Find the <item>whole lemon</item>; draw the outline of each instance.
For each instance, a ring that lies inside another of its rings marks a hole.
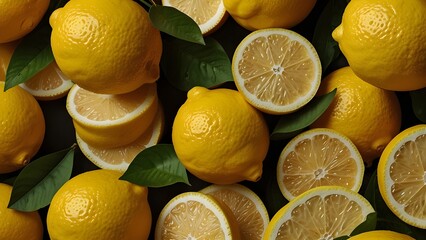
[[[177,156],[188,171],[197,177],[205,181],[218,184],[230,184],[245,180],[258,181],[262,174],[262,163],[267,153],[269,145],[269,135],[268,128],[262,114],[248,103],[238,91],[224,88],[211,90],[203,87],[193,87],[187,94],[187,99],[178,110],[173,123],[172,132],[172,140]]]
[[[339,44],[341,50],[355,74],[363,80],[378,87],[389,90],[400,91],[414,90],[426,87],[426,34],[424,30],[426,26],[426,2],[422,0],[354,0],[349,2],[344,12],[341,24],[333,31],[332,36]]]
[[[12,187],[4,183],[0,183],[0,214],[1,218],[0,225],[0,239],[27,240],[43,240],[43,228],[42,221],[38,212],[23,212],[12,209],[7,208],[12,191]]]
[[[64,184],[54,196],[49,207],[47,215],[47,228],[51,239],[70,240],[80,239],[125,240],[138,240],[147,239],[149,234],[152,221],[151,211],[147,200],[148,190],[149,189],[118,179],[123,174],[117,171],[99,169],[82,173],[74,177]]]
[[[379,240],[377,239],[384,240],[415,240],[415,239],[407,235],[400,233],[388,230],[375,230],[373,231],[365,232],[354,236],[349,238],[348,240]]]
[[[0,81],[0,137],[0,174],[12,172],[20,169],[30,162],[31,158],[37,153],[43,141],[45,132],[45,121],[43,113],[39,104],[33,96],[18,86],[13,87],[4,92],[4,87],[5,83]]]
[[[254,1],[240,0],[223,0],[225,8],[236,22],[243,27],[249,30],[254,30],[268,28],[290,28],[302,22],[309,14],[315,5],[317,0],[306,0],[302,1],[298,0],[258,0]]]
[[[350,67],[343,67],[331,73],[324,78],[316,95],[323,95],[337,88],[337,92],[333,100],[328,109],[310,126],[316,128],[320,127],[333,129],[347,136],[355,144],[367,166],[370,166],[375,159],[379,157],[386,146],[392,138],[398,134],[401,126],[401,110],[397,96],[394,92],[379,88],[363,81],[354,74]]]
[[[159,63],[162,52],[162,44],[160,32],[152,26],[147,12],[138,4],[131,0],[93,0],[89,1],[83,0],[71,0],[62,8],[56,9],[50,17],[50,25],[52,26],[51,45],[55,60],[64,74],[81,87],[92,92],[104,94],[120,94],[133,91],[145,83],[155,82],[159,76]]]
[[[34,29],[39,23],[46,12],[49,6],[50,0],[0,0],[0,43],[10,42],[21,38],[26,35]]]

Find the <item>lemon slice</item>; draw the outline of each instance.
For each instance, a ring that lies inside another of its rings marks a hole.
[[[295,32],[290,30],[277,28],[269,28],[255,31],[245,37],[235,50],[232,62],[232,71],[235,83],[238,89],[253,106],[267,113],[274,114],[283,114],[295,111],[309,102],[315,95],[319,87],[321,79],[321,64],[317,53],[313,46],[307,39]]]
[[[77,144],[84,155],[93,163],[97,166],[103,169],[117,170],[122,172],[126,171],[130,163],[131,163],[138,153],[147,148],[156,145],[160,141],[164,126],[164,116],[162,108],[160,107],[150,127],[140,136],[135,141],[123,146],[114,148],[101,148],[92,146],[87,143],[76,133]]]
[[[76,84],[72,87],[68,95],[66,105],[67,110],[73,120],[75,128],[81,138],[90,145],[105,148],[110,148],[124,146],[136,140],[148,127],[154,118],[158,108],[158,100],[156,83],[146,84],[132,92],[118,95],[99,94],[88,91],[80,87]]]
[[[155,231],[155,240],[166,240],[211,239],[234,240],[240,239],[239,230],[235,218],[226,205],[205,194],[197,192],[186,192],[178,195],[171,199],[161,211],[157,220]]]
[[[184,13],[190,17],[196,22],[200,29],[203,35],[208,35],[216,30],[227,20],[228,14],[225,8],[222,0],[211,0],[207,1],[203,0],[162,0],[163,6],[168,6],[173,7]]]
[[[281,153],[277,166],[277,179],[280,190],[286,199],[290,200],[310,189],[314,187],[332,185],[346,187],[354,191],[358,192],[362,184],[364,173],[364,165],[362,157],[353,143],[345,136],[334,130],[323,128],[316,128],[304,132],[291,139]]]
[[[213,184],[199,191],[212,196],[216,199],[226,204],[230,209],[236,218],[240,231],[242,239],[249,240],[258,240],[262,239],[265,230],[269,222],[269,216],[265,206],[260,198],[250,189],[240,184],[220,185]]]
[[[334,239],[338,237],[348,235],[360,224],[366,220],[368,214],[373,213],[374,209],[366,199],[361,195],[344,187],[336,186],[322,186],[311,189],[295,198],[279,210],[272,218],[267,228],[264,239]]]
[[[408,224],[419,228],[426,229],[426,125],[422,124],[405,129],[391,140],[384,150],[380,158],[377,170],[378,184],[380,192],[385,202],[395,215]]]
[[[30,79],[25,82],[20,84],[20,86],[35,97],[36,99],[45,101],[58,99],[66,96],[69,91],[74,84],[74,83],[65,76],[54,61]]]

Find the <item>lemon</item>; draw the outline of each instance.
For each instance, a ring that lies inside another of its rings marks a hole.
[[[0,174],[12,172],[22,168],[29,163],[32,158],[38,151],[42,144],[45,132],[45,121],[44,116],[39,104],[33,96],[18,86],[12,87],[5,92],[4,87],[5,83],[0,81],[0,113],[0,133]]]
[[[82,88],[77,84],[72,87],[67,97],[66,108],[69,114],[72,118],[75,129],[79,136],[90,145],[103,148],[113,148],[123,146],[129,144],[137,139],[150,125],[154,118],[158,108],[158,99],[156,82],[149,84],[145,84],[134,91],[123,94],[99,94],[88,91]]]
[[[407,128],[394,137],[390,143],[386,147],[380,158],[377,170],[378,184],[380,192],[387,205],[392,211],[397,216],[403,221],[416,227],[426,229],[426,204],[425,206],[426,195],[426,125],[422,124]]]
[[[0,43],[10,42],[21,38],[26,35],[34,29],[39,23],[46,12],[49,6],[50,0],[36,0],[32,1],[24,0],[0,0],[0,14],[1,18],[0,23]]]
[[[9,63],[13,53],[18,43],[18,41],[14,41],[16,42],[2,43],[0,43],[0,81],[5,81],[6,77],[6,74]]]
[[[161,106],[157,111],[155,118],[151,124],[135,141],[123,146],[112,148],[106,148],[93,146],[84,141],[76,131],[76,138],[78,146],[84,155],[94,164],[100,168],[114,170],[124,172],[137,155],[143,150],[149,147],[156,145],[160,140],[163,132],[164,124],[164,114]]]
[[[190,17],[197,23],[203,35],[207,35],[212,33],[221,27],[226,20],[229,15],[225,8],[222,0],[212,0],[208,1],[202,0],[162,0],[162,4],[165,6],[170,6],[176,8]]]
[[[356,227],[367,219],[367,215],[374,212],[374,210],[370,203],[361,195],[349,189],[339,186],[320,186],[307,191],[292,200],[284,206],[274,215],[269,224],[263,239],[333,239],[351,234]]]
[[[155,231],[155,240],[167,240],[171,239],[176,240],[199,239],[211,239],[240,240],[240,232],[235,217],[226,205],[205,194],[197,192],[186,192],[178,195],[171,199],[164,207],[161,211],[157,220]]]
[[[415,240],[415,239],[407,235],[400,233],[392,231],[386,230],[374,230],[376,231],[371,231],[362,233],[349,238],[349,240],[378,240],[376,239],[385,240]]]
[[[330,186],[330,185],[346,187],[356,192],[358,192],[362,184],[364,173],[364,166],[362,158],[359,152],[353,143],[347,137],[340,133],[331,129],[321,128],[306,131],[298,135],[289,141],[281,153],[279,159],[277,166],[277,179],[279,187],[283,195],[286,199],[290,200],[312,188],[320,186]]]
[[[375,159],[379,158],[383,150],[392,138],[399,133],[401,122],[401,108],[397,97],[394,92],[382,89],[365,82],[355,75],[350,67],[343,67],[331,73],[324,78],[318,91],[317,95],[323,95],[337,88],[337,92],[333,100],[328,109],[310,126],[314,128],[328,128],[336,130],[346,136],[355,144],[367,166],[370,166]]]
[[[55,194],[48,209],[47,218],[47,227],[49,235],[51,239],[71,240],[79,239],[126,240],[137,240],[148,239],[149,234],[152,221],[150,207],[147,199],[148,191],[146,187],[138,186],[126,181],[119,180],[121,173],[117,171],[99,169],[82,173],[74,177],[64,184]]]
[[[320,84],[321,78],[321,64],[317,52],[308,40],[294,31],[283,29],[276,28],[270,29],[257,30],[245,37],[237,47],[234,53],[232,61],[232,71],[235,83],[238,89],[249,103],[264,112],[271,114],[283,114],[293,112],[297,110],[309,102],[314,96]]]
[[[249,30],[253,30],[276,27],[285,28],[290,28],[296,25],[305,19],[309,14],[315,5],[317,0],[304,0],[303,2],[298,0],[259,0],[255,1],[233,0],[223,0],[226,9],[238,24]]]
[[[152,26],[147,13],[140,5],[131,0],[112,0],[108,1],[98,0],[87,1],[83,0],[73,0],[66,3],[64,7],[55,10],[50,17],[50,23],[52,27],[51,44],[54,57],[59,67],[70,79],[81,87],[95,93],[110,94],[120,94],[130,92],[147,83],[155,82],[159,76],[159,63],[162,51],[162,44],[160,32]]]
[[[240,231],[242,239],[249,240],[261,240],[269,221],[269,216],[264,204],[257,194],[247,187],[243,185],[239,184],[221,185],[213,184],[200,190],[201,193],[207,194],[219,201],[221,201],[228,206],[236,218]]]
[[[12,187],[3,183],[0,183],[0,214],[1,218],[0,225],[0,239],[27,240],[43,240],[43,228],[42,221],[38,212],[22,212],[15,210],[7,208],[12,191]]]
[[[341,24],[333,31],[332,36],[338,43],[340,48],[354,72],[358,76],[363,80],[378,87],[390,90],[399,91],[417,90],[426,86],[426,32],[422,30],[425,26],[426,18],[426,3],[422,0],[355,0],[349,2],[344,12]]]
[[[224,88],[211,90],[201,87],[193,87],[187,94],[188,98],[179,109],[175,117],[172,128],[172,140],[177,156],[187,170],[199,178],[210,183],[229,184],[245,180],[255,181],[259,180],[262,174],[262,163],[266,156],[269,145],[269,135],[268,128],[262,114],[245,101],[243,97],[238,91]]]

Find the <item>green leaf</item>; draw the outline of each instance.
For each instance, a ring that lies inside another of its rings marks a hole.
[[[410,95],[412,103],[412,108],[415,115],[418,119],[424,123],[426,123],[426,106],[425,102],[426,96],[426,88],[425,88],[414,91],[410,91]]]
[[[377,214],[378,213],[374,212],[367,215],[367,219],[362,223],[355,228],[350,235],[353,236],[354,236],[361,233],[370,231],[375,230],[377,221]]]
[[[349,236],[343,236],[339,237],[334,239],[335,240],[345,240],[349,239]]]
[[[50,36],[51,30],[50,26],[46,24],[39,27],[23,38],[15,50],[11,58],[6,74],[5,87],[5,91],[21,83],[23,83],[35,75],[51,63],[54,59],[50,44]]]
[[[180,162],[175,152],[172,144],[157,144],[140,152],[133,160],[124,174],[120,178],[121,180],[125,180],[136,184],[148,187],[161,187],[171,185],[178,182],[182,182],[190,185],[185,167]]]
[[[149,10],[149,16],[153,26],[163,32],[180,39],[191,42],[204,45],[205,43],[200,29],[196,22],[190,17],[184,13],[173,7],[157,5],[153,5]]]
[[[48,205],[51,201],[54,195],[63,184],[70,178],[72,171],[75,145],[72,147],[41,157],[29,163],[18,175],[14,183],[11,196],[8,207],[20,211],[35,211]]]
[[[325,71],[332,61],[336,59],[339,55],[340,51],[338,44],[332,37],[332,33],[335,28],[341,23],[343,13],[347,3],[346,1],[336,0],[330,0],[324,8],[316,24],[313,37],[312,43],[317,51],[321,61],[323,72]]]
[[[364,196],[370,203],[377,212],[377,202],[376,204],[377,195],[376,197],[378,185],[377,184],[377,170],[375,170],[372,174],[369,181],[365,191]]]
[[[310,125],[324,113],[331,103],[335,95],[337,90],[336,89],[324,95],[315,97],[305,106],[299,110],[293,113],[281,116],[278,122],[271,135],[271,139],[275,140],[279,140],[288,138],[300,133],[301,130]]]
[[[226,53],[220,44],[212,38],[206,38],[206,44],[205,46],[176,39],[163,42],[164,49],[161,64],[163,70],[170,84],[183,91],[187,91],[195,86],[203,86],[208,88],[220,85],[225,82],[233,81],[231,69],[231,63]]]

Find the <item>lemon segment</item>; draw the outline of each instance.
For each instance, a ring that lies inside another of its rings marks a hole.
[[[309,102],[314,96],[319,87],[321,79],[321,64],[317,52],[309,41],[294,31],[283,29],[274,28],[254,31],[243,39],[234,52],[232,63],[232,71],[235,83],[239,91],[243,94],[247,101],[255,107],[267,113],[274,114],[283,114],[295,111]]]
[[[271,220],[267,228],[264,239],[333,239],[342,236],[347,236],[360,224],[366,220],[368,214],[373,213],[374,209],[366,199],[361,195],[344,187],[334,186],[321,186],[312,189],[296,197],[278,211]]]
[[[419,228],[426,229],[426,135],[426,125],[423,124],[410,127],[401,132],[388,144],[380,158],[377,170],[378,183],[380,192],[387,205],[392,211],[397,216],[406,223]]]
[[[352,190],[358,192],[362,184],[364,173],[364,164],[361,156],[354,144],[344,135],[331,129],[321,128],[306,131],[293,138],[285,147],[281,153],[277,166],[277,179],[280,190],[286,199],[291,200],[309,189],[320,186],[342,186]]]

